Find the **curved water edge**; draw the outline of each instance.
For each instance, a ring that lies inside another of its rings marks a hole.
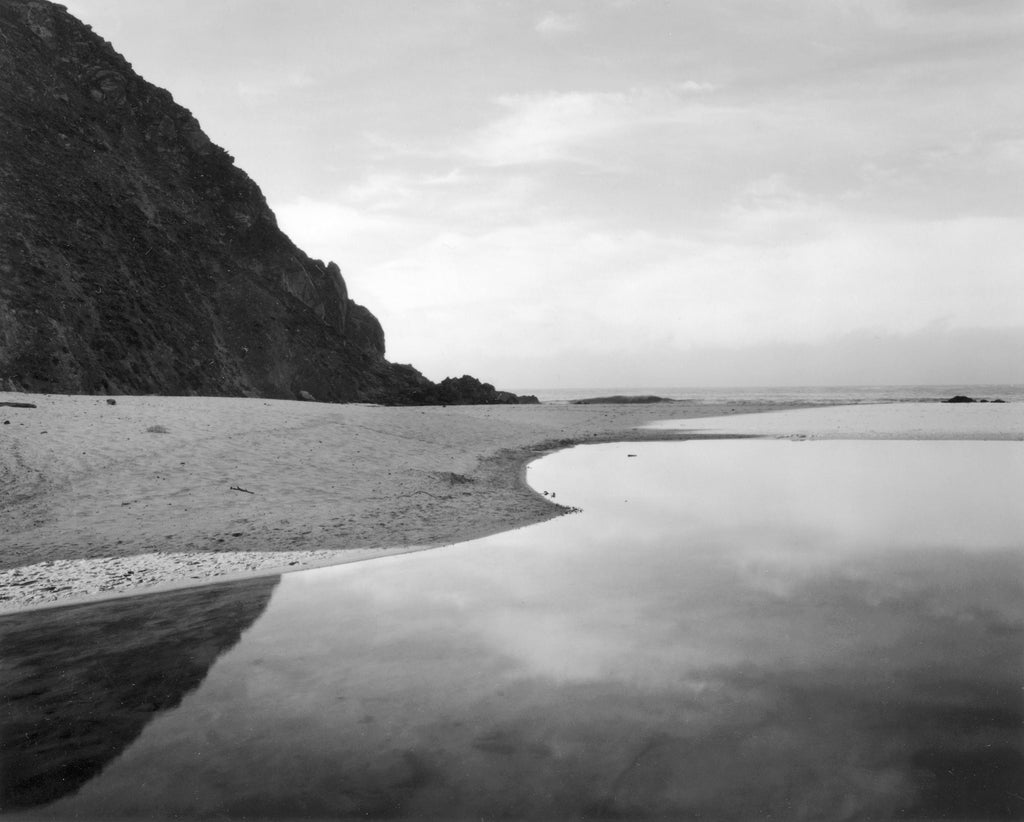
[[[660,432],[633,428],[643,422],[680,413],[643,406],[523,406],[400,413],[395,409],[335,408],[320,412],[316,426],[294,428],[293,412],[310,415],[310,406],[257,408],[263,429],[276,432],[269,454],[258,440],[248,443],[242,474],[263,477],[267,499],[244,501],[262,510],[262,528],[244,510],[237,524],[228,517],[236,501],[196,497],[196,482],[217,471],[214,447],[181,462],[174,453],[178,446],[188,448],[197,412],[211,426],[204,431],[225,449],[224,434],[244,435],[245,400],[134,398],[124,406],[133,413],[118,423],[125,431],[113,439],[121,445],[132,442],[129,420],[141,413],[143,422],[168,421],[168,413],[181,414],[181,440],[160,454],[151,453],[149,442],[132,446],[130,464],[141,483],[152,476],[143,466],[170,463],[168,481],[161,480],[150,501],[166,516],[176,507],[197,512],[194,518],[161,517],[140,528],[128,475],[108,484],[118,472],[100,471],[95,478],[106,502],[124,501],[114,516],[36,518],[0,573],[0,612],[52,607],[207,584],[211,581],[262,576],[465,541],[544,521],[565,512],[520,481],[521,467],[541,453],[576,443],[634,439],[684,439],[694,435],[679,431]],[[50,398],[40,405],[53,429],[62,431],[65,439],[46,437],[51,460],[37,459],[36,470],[66,476],[74,437],[83,436],[106,416],[81,398]],[[290,451],[334,453],[334,460],[298,461],[289,472],[280,472],[274,462]],[[409,447],[409,431],[429,446],[418,454],[421,471],[405,472],[396,463]],[[689,408],[687,416],[763,411],[781,407],[775,404]],[[367,442],[343,434],[354,419],[371,423]],[[99,464],[111,457],[112,441],[101,439],[91,445]],[[343,502],[329,497],[330,480],[349,488]],[[67,513],[76,497],[73,491],[62,509]],[[429,470],[455,464],[459,472]],[[302,487],[302,497],[284,505]]]
[[[102,774],[45,812],[60,816],[404,816],[707,816],[715,818],[955,817],[1018,818],[1024,760],[1019,683],[1024,675],[1024,522],[1014,492],[1024,484],[1024,446],[1014,442],[797,442],[749,440],[608,444],[564,449],[530,465],[530,480],[584,513],[436,551],[284,576],[264,613],[175,710],[160,715]]]

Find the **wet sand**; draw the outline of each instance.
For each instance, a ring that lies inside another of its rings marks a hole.
[[[525,485],[525,466],[530,460],[561,447],[587,442],[687,438],[687,431],[638,429],[655,420],[718,416],[795,408],[794,404],[705,405],[674,401],[652,405],[574,405],[415,407],[322,404],[240,398],[118,397],[113,406],[102,396],[0,394],[0,402],[33,403],[36,408],[0,407],[0,613],[364,560],[468,540],[546,520],[569,511]]]

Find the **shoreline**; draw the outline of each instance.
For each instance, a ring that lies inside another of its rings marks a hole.
[[[571,512],[526,484],[526,468],[533,460],[562,448],[598,442],[684,440],[709,436],[694,432],[637,428],[652,421],[786,410],[808,406],[790,402],[695,406],[691,403],[417,407],[317,404],[263,399],[117,396],[114,406],[96,395],[0,395],[0,399],[32,402],[37,408],[4,408],[0,473],[0,615],[206,585],[391,556],[472,540],[541,522]]]

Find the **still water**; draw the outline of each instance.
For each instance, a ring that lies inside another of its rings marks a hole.
[[[229,636],[241,636],[178,694],[155,707],[88,778],[52,794],[28,813],[60,818],[332,818],[359,816],[470,818],[1021,818],[1024,814],[1024,515],[1024,442],[972,442],[731,440],[585,446],[554,454],[530,466],[530,482],[583,512],[503,535],[433,551],[284,576],[273,590],[253,592],[218,615],[233,614]],[[115,672],[123,689],[174,663],[165,655],[138,654]],[[49,666],[64,675],[87,655],[50,634]],[[86,609],[92,622],[125,620],[124,602]],[[27,614],[17,624],[0,619],[0,641],[30,631]],[[147,607],[175,614],[173,598],[146,597]],[[27,662],[5,654],[4,671],[17,673]],[[250,613],[253,595],[269,599],[259,617]],[[193,624],[206,605],[178,614]],[[35,788],[49,777],[40,766]]]

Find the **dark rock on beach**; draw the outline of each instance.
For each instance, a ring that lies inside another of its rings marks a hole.
[[[964,403],[1004,403],[1005,401],[1001,399],[977,399],[964,395],[957,395],[948,399],[942,400],[943,403],[953,403],[957,404]]]
[[[518,404],[534,404],[540,401],[533,395],[516,395],[510,392],[496,390],[494,386],[467,375],[457,378],[446,378],[436,385],[425,378],[409,366],[400,366],[409,369],[421,380],[413,388],[401,387],[396,390],[383,391],[374,399],[384,404],[419,405]]]
[[[633,396],[629,395],[614,395],[603,397],[587,398],[572,400],[570,404],[646,404],[666,402],[673,402],[673,399],[650,395]]]
[[[165,91],[146,82],[114,48],[59,5],[41,0],[0,0],[0,387],[12,391],[115,394],[226,395],[295,398],[302,390],[322,401],[366,401],[383,395],[396,400],[420,391],[425,380],[416,370],[387,362],[383,328],[371,312],[351,299],[339,265],[307,257],[280,229],[258,186],[206,135],[194,117]]]

